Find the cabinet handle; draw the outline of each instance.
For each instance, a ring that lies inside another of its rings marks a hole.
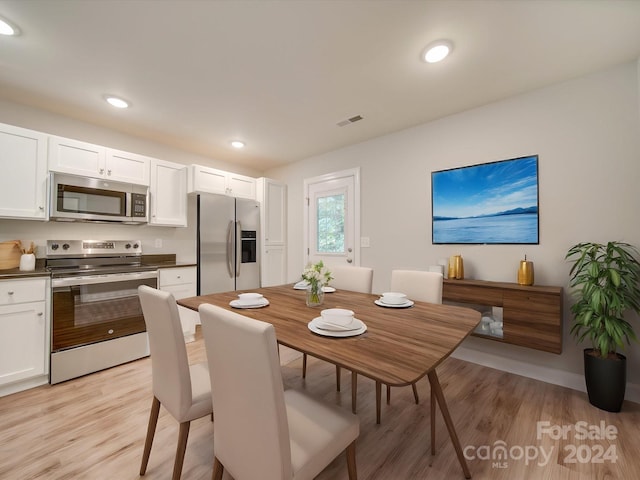
[[[13,295],[14,293],[14,291],[8,291],[8,295]]]
[[[181,276],[179,275],[178,274],[177,279],[181,279]]]
[[[111,172],[113,171],[109,170],[107,172],[108,177],[109,176],[111,176]]]
[[[37,315],[39,316],[43,316],[43,312],[38,312]]]
[[[99,172],[101,175],[104,174],[104,170],[105,169],[101,168],[100,167]]]
[[[39,208],[39,210],[43,211],[44,209],[44,207],[42,206],[37,207]]]

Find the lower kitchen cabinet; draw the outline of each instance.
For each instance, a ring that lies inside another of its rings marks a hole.
[[[196,286],[197,282],[196,275],[196,266],[190,267],[162,268],[159,271],[159,289],[165,291],[171,292],[174,296],[176,300],[196,295]],[[186,342],[191,342],[195,340],[195,334],[196,324],[199,323],[199,313],[179,306],[178,309]]]
[[[264,246],[263,253],[261,275],[261,283],[263,287],[286,284],[286,246]]]
[[[50,345],[49,340],[50,331],[49,322],[49,293],[48,278],[38,278],[34,279],[13,279],[0,281],[0,396],[5,395],[48,383]]]

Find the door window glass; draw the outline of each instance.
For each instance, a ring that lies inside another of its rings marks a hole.
[[[317,217],[317,251],[324,253],[343,253],[345,250],[345,194],[336,194],[336,195],[317,197]]]

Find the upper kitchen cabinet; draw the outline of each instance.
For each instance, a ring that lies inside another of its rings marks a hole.
[[[47,220],[48,213],[47,204],[47,136],[41,133],[0,123],[0,218],[11,218],[35,220]]]
[[[60,137],[49,137],[49,170],[77,175],[148,186],[150,174],[150,158],[140,155]]]
[[[151,159],[151,177],[149,193],[151,214],[149,225],[183,227],[187,227],[187,166],[161,160]]]
[[[206,193],[221,194],[241,198],[256,199],[256,179],[251,177],[246,176],[198,165],[191,165],[189,169],[188,184],[188,193]]]

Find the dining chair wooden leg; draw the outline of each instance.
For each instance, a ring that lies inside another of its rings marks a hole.
[[[357,405],[357,374],[356,372],[352,372],[351,383],[352,383],[351,388],[351,393],[352,413],[356,415]]]
[[[153,441],[160,409],[160,401],[154,396],[152,403],[145,442],[140,470],[140,476],[145,475]]]
[[[471,475],[467,464],[464,455],[459,439],[456,432],[454,424],[449,412],[444,395],[435,370],[431,370],[428,375],[432,390],[436,398],[456,453],[464,474],[465,478],[470,479]]]
[[[178,443],[176,450],[176,456],[175,460],[173,473],[172,480],[180,480],[184,459],[187,443],[190,426],[190,421],[180,423]]]
[[[224,467],[217,457],[214,457],[214,462],[213,469],[212,480],[222,480],[224,471]]]
[[[436,431],[435,424],[435,412],[436,407],[435,403],[436,401],[434,391],[431,387],[430,402],[430,419],[431,425],[430,423],[431,431],[431,455],[434,456],[436,452],[435,447],[435,435]]]
[[[380,424],[381,414],[381,392],[382,386],[380,382],[376,381],[376,424]]]
[[[307,359],[307,354],[305,353],[303,353],[303,360],[302,373],[302,377],[303,379],[306,378]]]
[[[349,480],[357,480],[356,452],[355,449],[355,440],[346,448],[347,463]]]
[[[417,390],[417,387],[415,383],[413,383],[412,386],[414,398],[416,404],[419,404],[419,398]],[[391,394],[391,390],[389,385],[386,385],[386,402],[388,406],[390,403]]]
[[[336,387],[338,392],[340,392],[341,386],[341,367],[337,365],[336,366]]]

